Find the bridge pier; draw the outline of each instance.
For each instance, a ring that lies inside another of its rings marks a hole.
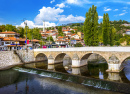
[[[53,65],[48,65],[48,70],[55,70],[55,66]]]
[[[80,68],[72,68],[72,74],[78,75],[79,73],[80,75]]]
[[[54,58],[53,57],[49,57],[48,60],[48,65],[54,64],[55,62],[54,63]]]
[[[119,59],[114,55],[112,55],[108,61],[108,68],[107,72],[120,72],[120,66]]]
[[[80,67],[80,60],[77,58],[76,58],[72,60],[72,67]]]
[[[120,72],[120,64],[108,64],[108,70],[105,71],[109,72]]]
[[[121,77],[120,77],[119,73],[108,73],[108,79],[112,81],[121,81]]]

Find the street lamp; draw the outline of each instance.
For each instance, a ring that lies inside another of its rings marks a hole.
[[[17,49],[17,30],[16,32],[16,51]]]
[[[27,22],[25,21],[25,17],[22,21],[23,21],[26,27],[26,51],[27,49]]]
[[[32,35],[32,50],[33,48],[33,33]]]
[[[26,47],[27,45],[27,22],[25,20],[24,23],[26,27]]]

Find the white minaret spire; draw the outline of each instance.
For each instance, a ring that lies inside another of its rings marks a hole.
[[[45,21],[43,19],[43,32],[45,32]]]

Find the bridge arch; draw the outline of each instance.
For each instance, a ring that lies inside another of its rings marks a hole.
[[[64,53],[60,53],[56,55],[54,59],[54,63],[57,64],[55,63],[59,63],[63,62],[64,57],[67,55],[71,58],[72,61],[72,59],[68,54]]]
[[[126,57],[123,61],[120,62],[120,71],[122,71],[125,67],[126,66],[128,65],[126,64],[130,64],[130,56]]]
[[[43,53],[40,53],[36,55],[35,60],[36,61],[43,61],[48,60],[47,56]]]
[[[88,63],[88,59],[91,59],[91,55],[96,55],[94,56],[93,57],[93,58],[98,59],[98,57],[101,57],[102,58],[107,62],[106,58],[103,56],[97,53],[87,53],[83,55],[80,60],[80,65],[82,66],[87,64]]]
[[[54,64],[56,64],[54,66],[56,71],[61,71],[59,72],[63,71],[61,72],[67,72],[71,73],[71,71],[69,71],[73,68],[71,68],[72,62],[72,60],[70,56],[66,53],[60,53],[58,54],[57,54],[54,60]]]

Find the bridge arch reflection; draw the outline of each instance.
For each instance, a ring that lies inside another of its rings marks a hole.
[[[38,53],[35,59],[35,61],[43,61],[48,60],[47,56],[43,53],[39,53],[39,55]]]

